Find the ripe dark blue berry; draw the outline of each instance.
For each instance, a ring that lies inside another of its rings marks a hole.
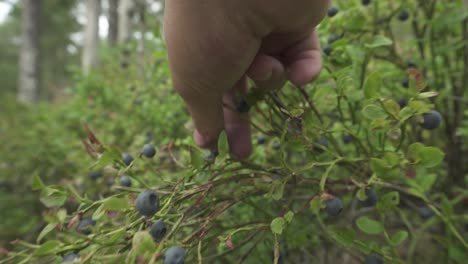
[[[323,49],[323,53],[328,56],[330,56],[332,52],[332,47],[328,44],[324,46]]]
[[[69,254],[63,257],[63,259],[62,263],[68,263],[76,261],[79,261],[80,259],[80,255],[78,254],[72,253],[70,254]]]
[[[94,171],[89,173],[89,175],[88,175],[90,179],[95,181],[96,180],[102,177],[103,175],[103,171],[101,170],[97,170],[99,171]]]
[[[376,205],[379,199],[379,197],[376,191],[372,189],[366,189],[365,191],[366,195],[366,199],[364,201],[360,201],[360,205],[364,207],[371,207]]]
[[[399,14],[398,19],[401,21],[406,21],[409,17],[409,12],[405,10],[404,10]]]
[[[326,205],[325,210],[330,216],[335,216],[339,215],[343,208],[343,205],[341,199],[337,197],[333,197],[333,198],[326,201],[325,204]]]
[[[340,39],[341,37],[340,35],[333,33],[328,37],[327,42],[329,44],[331,44]]]
[[[408,100],[404,98],[399,98],[401,99],[398,99],[397,103],[399,104],[400,108],[401,109],[407,106],[408,104]]]
[[[337,14],[339,10],[338,7],[333,7],[335,6],[331,7],[328,9],[328,13],[327,13],[329,17],[333,17]]]
[[[371,0],[362,0],[362,5],[367,6],[371,3]]]
[[[365,260],[364,263],[365,264],[383,264],[384,262],[382,258],[380,256],[376,255],[368,255]]]
[[[344,134],[342,137],[342,139],[345,145],[346,144],[350,144],[352,142],[353,138],[354,137],[350,134]]]
[[[408,78],[405,78],[407,79],[403,79],[401,82],[401,85],[405,88],[409,88],[409,85],[410,83]]]
[[[151,158],[155,156],[156,152],[156,151],[153,145],[151,144],[145,144],[143,147],[142,152],[141,152],[143,156],[148,157],[146,158]]]
[[[132,182],[131,178],[127,176],[123,176],[120,181],[120,185],[124,187],[131,187],[132,183]]]
[[[87,235],[91,234],[91,228],[96,225],[96,221],[89,217],[85,218],[83,218],[78,225],[76,229],[77,232],[82,234]]]
[[[418,212],[420,216],[420,217],[426,220],[434,216],[434,214],[435,214],[433,210],[427,207],[420,207],[418,208]]]
[[[314,151],[320,154],[324,152],[324,148],[325,150],[328,146],[328,142],[326,138],[324,137],[322,137],[316,142],[317,146],[314,146]]]
[[[158,194],[154,191],[150,190],[145,190],[138,195],[135,202],[135,207],[140,214],[142,215],[151,217],[152,216],[157,212],[159,211],[160,207]]]
[[[164,221],[158,221],[153,224],[150,230],[150,233],[154,240],[158,242],[162,240],[166,234],[167,233],[167,229],[166,225]]]
[[[262,135],[262,136],[257,137],[257,141],[256,139],[258,145],[262,145],[266,143],[267,140],[265,136]]]
[[[408,60],[407,63],[408,68],[416,68],[417,67],[416,63],[411,60]]]
[[[219,154],[218,150],[213,150],[211,151],[204,156],[205,161],[212,162],[214,162],[216,158]]]
[[[251,107],[248,103],[244,98],[241,98],[236,107],[236,110],[240,113],[248,113],[250,111],[250,107]]]
[[[134,159],[132,155],[128,153],[123,153],[122,155],[122,159],[124,163],[128,166],[131,164]]]
[[[422,115],[423,119],[423,120],[421,124],[420,124],[423,129],[431,130],[435,129],[439,127],[442,120],[442,117],[440,113],[434,110],[430,112]]]
[[[185,250],[182,248],[178,246],[173,246],[167,250],[164,256],[164,264],[184,264],[185,254]]]
[[[281,146],[280,142],[274,142],[272,146],[272,147],[274,150],[278,150],[282,147]]]

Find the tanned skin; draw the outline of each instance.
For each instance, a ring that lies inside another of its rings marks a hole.
[[[231,152],[235,158],[246,159],[252,151],[251,134],[248,114],[235,112],[234,97],[236,92],[246,93],[247,87],[247,78],[253,79],[259,89],[275,89],[282,86],[287,79],[296,86],[302,86],[317,78],[321,68],[321,54],[316,27],[325,15],[330,1],[324,0],[166,0],[164,29],[172,78],[174,87],[184,100],[193,119],[195,128],[194,137],[196,143],[202,147],[212,150],[216,148],[217,138],[222,130],[226,130]]]

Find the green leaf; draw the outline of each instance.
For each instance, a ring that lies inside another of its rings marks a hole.
[[[288,211],[284,216],[284,219],[288,222],[286,223],[291,223],[294,216],[294,213],[292,211]]]
[[[219,136],[218,141],[218,151],[220,156],[223,157],[227,156],[229,153],[229,147],[226,133],[224,132],[226,131],[222,131]]]
[[[381,76],[379,72],[374,72],[370,74],[369,74],[366,79],[363,87],[364,93],[365,98],[370,99],[374,98],[378,98],[378,92],[380,89],[382,85],[382,80]]]
[[[466,249],[464,250],[463,248],[455,246],[456,245],[451,245],[448,250],[448,254],[451,259],[458,262],[456,263],[466,263]]]
[[[393,44],[393,41],[390,39],[384,36],[380,35],[375,35],[371,43],[365,44],[365,47],[372,49],[384,46],[389,46]]]
[[[362,201],[366,200],[367,196],[365,190],[366,192],[366,188],[360,188],[358,192],[357,191],[357,196],[358,200]]]
[[[374,104],[370,104],[365,107],[364,108],[362,111],[363,116],[367,118],[372,120],[375,119],[382,119],[387,117],[389,115],[379,106]]]
[[[91,167],[98,169],[111,165],[117,164],[123,167],[127,167],[125,163],[123,163],[121,153],[117,148],[113,147],[108,147],[103,154],[100,155],[98,161]]]
[[[367,234],[371,234],[375,235],[383,233],[384,229],[383,223],[373,220],[366,216],[364,216],[357,219],[356,224],[360,230]]]
[[[435,147],[426,146],[420,143],[414,143],[408,147],[408,158],[415,164],[419,164],[426,168],[430,168],[438,166],[443,160],[445,155],[442,151]]]
[[[102,217],[104,216],[105,212],[104,206],[102,203],[94,212],[92,216],[93,221],[94,220],[98,220]]]
[[[40,179],[39,175],[35,174],[32,178],[32,182],[31,184],[32,190],[40,190],[44,188],[45,186],[41,179]]]
[[[328,226],[327,228],[330,233],[330,234],[334,240],[346,247],[349,247],[353,245],[353,242],[356,236],[356,233],[351,229],[346,228],[342,227],[332,226]]]
[[[42,256],[55,254],[55,253],[60,251],[61,242],[60,242],[56,240],[52,240],[48,241],[35,250],[33,253],[34,256]]]
[[[400,164],[400,156],[397,154],[393,152],[386,152],[383,158],[388,165],[389,167],[393,167],[401,165]]]
[[[417,114],[423,114],[431,111],[433,107],[432,105],[425,102],[426,101],[410,100],[408,104],[408,106],[412,108],[415,112]]]
[[[398,205],[400,201],[399,193],[395,191],[393,192],[391,192],[387,193],[380,198],[376,206],[378,210],[383,211],[391,210],[392,209]]]
[[[191,148],[190,150],[191,164],[194,169],[198,169],[202,168],[204,164],[204,160],[203,153],[199,150],[195,148]]]
[[[132,249],[131,253],[135,256],[145,256],[147,257],[153,254],[156,250],[157,249],[155,244],[149,232],[145,231],[139,231],[134,234],[132,242]]]
[[[67,213],[66,209],[60,209],[57,213],[56,215],[58,220],[59,220],[59,223],[64,223],[65,219],[66,219]]]
[[[385,108],[388,113],[389,113],[396,119],[399,117],[400,107],[398,103],[393,100],[385,100],[384,105]]]
[[[44,227],[38,236],[36,242],[38,243],[49,233],[53,230],[54,230],[57,225],[57,223],[50,223]]]
[[[408,233],[406,231],[402,230],[396,233],[391,237],[390,241],[393,246],[398,246],[407,239],[408,235]]]
[[[283,217],[277,217],[272,221],[270,226],[273,233],[276,234],[280,235],[282,233],[286,223]]]
[[[115,211],[119,212],[127,210],[131,208],[131,206],[128,201],[128,199],[124,198],[111,197],[104,200],[103,205],[103,209],[111,211]]]
[[[439,93],[434,91],[429,91],[431,92],[424,92],[419,94],[418,97],[418,98],[425,99],[435,97],[439,95]]]
[[[273,183],[269,193],[270,197],[277,201],[281,199],[283,196],[283,195],[285,184],[286,183],[280,180],[278,180]]]
[[[49,208],[62,206],[65,202],[67,198],[68,195],[66,191],[64,190],[59,189],[51,187],[46,187],[42,189],[40,197],[40,201],[47,207]]]
[[[310,205],[310,207],[312,211],[314,214],[318,214],[320,212],[321,208],[321,199],[318,197],[314,197],[311,202]]]

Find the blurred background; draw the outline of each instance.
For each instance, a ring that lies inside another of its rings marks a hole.
[[[103,138],[120,146],[147,141],[156,133],[168,135],[163,141],[187,132],[181,130],[182,116],[171,125],[158,128],[153,126],[159,120],[175,113],[184,114],[176,106],[172,106],[171,111],[165,111],[164,105],[171,105],[177,99],[168,83],[165,56],[159,30],[163,11],[163,1],[148,0],[0,0],[0,143],[0,242],[0,246],[9,247],[9,241],[17,238],[32,239],[43,226],[40,219],[42,209],[37,193],[32,192],[30,186],[31,177],[36,174],[41,176],[48,184],[87,180],[88,168],[92,161],[85,153],[80,141],[83,136],[83,124],[87,123],[98,130],[106,125],[106,131],[114,131]],[[156,104],[160,104],[162,113],[153,113],[150,109]]]

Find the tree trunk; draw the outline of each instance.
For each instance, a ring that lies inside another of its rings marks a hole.
[[[40,14],[41,0],[22,0],[23,7],[22,14],[22,29],[21,44],[19,62],[18,99],[19,101],[30,104],[36,103],[39,99],[39,94],[40,90],[39,85],[39,63],[40,49],[39,45],[40,27]]]
[[[87,73],[91,70],[91,68],[97,65],[98,61],[97,52],[99,41],[99,26],[100,4],[100,0],[86,0],[86,7],[87,21],[85,25],[84,34],[84,42],[82,58],[82,67],[84,72]]]
[[[119,8],[118,11],[119,15],[118,22],[119,27],[118,30],[118,40],[120,44],[125,43],[130,40],[132,32],[132,17],[133,19],[135,5],[133,0],[120,0]]]
[[[117,42],[118,36],[118,12],[119,0],[108,0],[109,5],[108,16],[108,22],[109,26],[108,33],[108,42],[110,46],[114,46]]]

